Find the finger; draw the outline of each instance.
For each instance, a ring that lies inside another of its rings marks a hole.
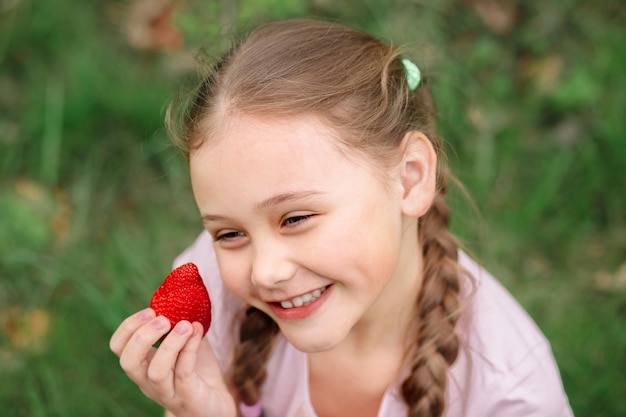
[[[150,308],[147,308],[132,315],[125,319],[111,337],[109,344],[110,349],[118,356],[120,356],[122,351],[132,336],[137,330],[140,327],[155,316],[154,310]]]
[[[170,330],[171,326],[170,321],[166,318],[162,316],[157,316],[137,329],[133,334],[120,355],[120,365],[134,382],[138,383],[146,379],[146,371],[150,363],[154,360],[152,354],[154,350],[153,345],[164,335]]]
[[[179,354],[175,370],[175,384],[179,384],[185,381],[190,381],[190,376],[197,371],[196,364],[197,360],[198,348],[202,339],[203,331],[202,324],[195,322],[191,325],[193,327],[191,336]]]
[[[158,389],[162,394],[173,393],[174,386],[173,377],[179,355],[193,333],[193,329],[192,324],[187,321],[180,321],[163,341],[154,355],[147,371],[148,379],[154,384],[160,387]]]

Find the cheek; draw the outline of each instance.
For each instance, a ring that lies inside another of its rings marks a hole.
[[[324,275],[332,276],[343,275],[348,276],[354,272],[363,277],[370,277],[369,281],[379,279],[384,282],[394,271],[399,256],[399,236],[400,226],[390,218],[386,218],[382,223],[376,223],[371,217],[347,216],[340,221],[340,227],[336,225],[330,225],[327,232],[318,235],[324,239],[317,239],[314,250],[309,253],[314,254],[314,262],[318,270],[325,270]]]
[[[246,299],[252,288],[251,282],[249,278],[249,269],[245,261],[242,256],[236,256],[231,253],[226,254],[220,250],[216,250],[216,255],[222,281],[228,290],[241,299]]]

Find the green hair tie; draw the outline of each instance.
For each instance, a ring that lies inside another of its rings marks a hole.
[[[418,67],[410,59],[405,58],[401,61],[405,69],[407,81],[408,86],[411,91],[414,91],[419,85],[421,81],[421,73]]]

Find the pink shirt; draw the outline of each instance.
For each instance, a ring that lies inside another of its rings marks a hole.
[[[457,326],[462,345],[458,358],[449,371],[448,380],[446,417],[468,416],[473,417],[567,417],[573,415],[561,382],[560,375],[548,342],[533,321],[508,292],[490,275],[464,253],[460,252],[460,263],[475,278],[475,290],[471,286],[469,278],[463,282],[465,298],[468,304]],[[260,404],[252,407],[242,407],[243,417],[258,417],[262,408],[265,417],[316,417],[309,397],[307,356],[293,347],[285,338],[279,335],[274,352],[267,366],[268,373]],[[220,278],[211,236],[204,231],[192,246],[176,259],[175,266],[193,261],[198,267],[211,296],[213,321],[207,337],[223,371],[228,365],[235,341],[231,324],[235,314],[243,307],[243,303],[224,287]],[[392,417],[407,416],[407,410],[396,384],[387,390],[380,407],[377,417]]]

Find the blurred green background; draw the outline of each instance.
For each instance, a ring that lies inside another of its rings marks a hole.
[[[165,104],[196,77],[196,51],[219,55],[230,36],[267,20],[303,16],[331,18],[413,47],[415,60],[429,76],[440,113],[440,128],[450,147],[450,164],[473,198],[468,201],[458,187],[452,190],[453,228],[461,239],[525,306],[552,343],[570,401],[576,416],[626,416],[626,367],[626,88],[626,2],[602,0],[443,0],[439,1],[301,0],[176,1],[160,0],[0,0],[0,415],[5,416],[153,416],[162,414],[126,377],[108,346],[109,337],[125,316],[147,305],[150,295],[169,270],[173,258],[191,242],[202,228],[190,192],[185,163],[162,129]]]

